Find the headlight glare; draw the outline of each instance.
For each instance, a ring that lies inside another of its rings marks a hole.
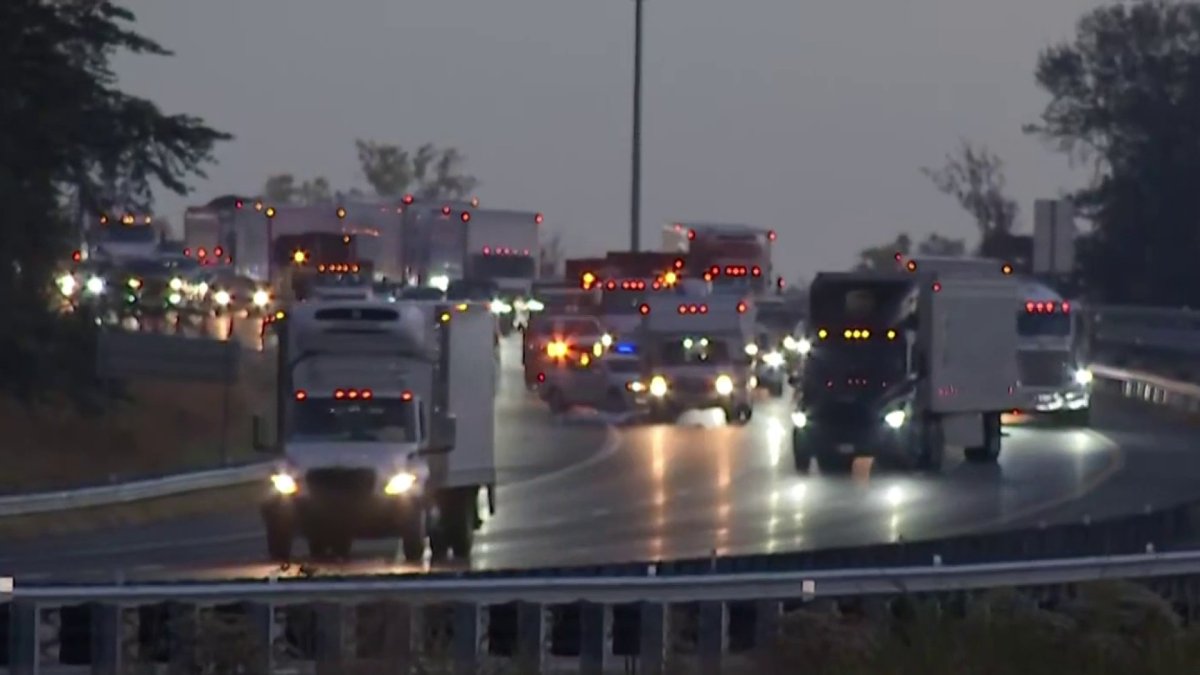
[[[1076,371],[1075,370],[1074,377],[1075,382],[1080,385],[1087,385],[1092,383],[1094,379],[1094,375],[1090,369],[1083,368]]]
[[[783,366],[786,361],[784,356],[780,352],[772,351],[763,355],[762,360],[765,365],[771,368],[779,368]]]
[[[795,428],[805,428],[807,425],[807,417],[805,413],[801,411],[793,411],[791,414],[791,419]]]
[[[417,476],[409,472],[399,472],[390,479],[385,487],[385,493],[389,495],[400,495],[408,492],[417,484]]]
[[[730,395],[734,389],[734,382],[730,376],[722,374],[715,379],[714,386],[715,390],[719,395],[724,396]]]
[[[273,474],[271,478],[272,485],[276,492],[282,495],[290,495],[298,492],[298,485],[293,477],[285,473]]]
[[[260,289],[254,292],[252,300],[255,305],[261,308],[267,306],[270,301],[270,294],[265,290]]]
[[[887,413],[883,418],[886,425],[893,429],[898,429],[902,427],[906,420],[906,413],[902,410],[894,410]]]
[[[654,396],[660,398],[666,395],[668,390],[668,385],[666,379],[661,376],[655,376],[650,380],[649,391]]]

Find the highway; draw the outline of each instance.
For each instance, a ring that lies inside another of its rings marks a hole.
[[[674,426],[619,425],[586,410],[556,420],[521,386],[516,339],[507,341],[497,413],[497,436],[501,473],[497,512],[480,533],[471,567],[482,569],[584,564],[785,551],[948,536],[993,528],[1118,515],[1194,497],[1193,477],[1200,468],[1200,455],[1194,451],[1195,432],[1113,402],[1101,402],[1091,430],[1015,427],[1008,430],[999,467],[964,465],[959,452],[952,452],[943,476],[909,474],[860,465],[852,476],[799,475],[792,466],[786,401],[761,401],[751,424],[743,428],[719,426],[703,412],[686,417]],[[30,581],[260,577],[277,568],[266,563],[262,531],[254,510],[101,532],[7,543],[0,554],[0,572]],[[415,570],[399,562],[396,542],[358,542],[350,563],[321,566],[317,573],[382,573]]]

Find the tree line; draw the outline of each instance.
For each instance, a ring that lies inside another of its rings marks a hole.
[[[359,139],[354,142],[361,172],[372,194],[353,186],[343,192],[347,198],[357,200],[372,196],[396,200],[406,194],[411,194],[421,199],[449,199],[456,200],[466,198],[480,183],[475,177],[462,171],[466,157],[454,147],[440,148],[431,143],[422,144],[414,150],[408,150],[399,145]],[[294,173],[278,173],[267,178],[262,190],[262,198],[271,204],[331,204],[335,197],[330,181],[322,176],[298,180]]]
[[[1200,3],[1146,0],[1099,7],[1084,14],[1078,21],[1073,39],[1046,47],[1038,56],[1034,77],[1047,100],[1037,117],[1023,127],[1023,131],[1090,172],[1086,184],[1066,194],[1091,227],[1080,236],[1077,248],[1078,279],[1086,294],[1097,302],[1200,307],[1200,180]],[[1018,215],[1017,203],[1007,195],[1001,158],[988,149],[965,141],[938,169],[921,169],[938,190],[954,199],[971,217],[979,233],[973,252],[989,256],[1010,237]],[[906,234],[891,243],[862,251],[859,265],[867,268],[890,263],[890,255],[913,244]],[[918,252],[956,248],[966,241],[938,239],[917,245]]]

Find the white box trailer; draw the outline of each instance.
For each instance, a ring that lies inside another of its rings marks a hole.
[[[385,302],[377,299],[299,302],[284,319],[274,324],[280,332],[279,364],[278,433],[283,460],[272,478],[272,492],[262,506],[270,556],[277,560],[290,560],[293,538],[306,537],[314,556],[347,556],[355,538],[400,537],[407,560],[423,558],[427,535],[434,558],[470,556],[475,531],[482,523],[477,507],[480,490],[486,490],[493,509],[496,468],[494,445],[495,362],[493,348],[493,320],[485,303]]]

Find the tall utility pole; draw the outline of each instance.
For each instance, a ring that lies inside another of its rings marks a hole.
[[[630,250],[636,252],[640,251],[641,133],[642,73],[642,45],[643,9],[644,0],[634,0],[635,6],[634,70],[633,85],[633,109],[630,208]]]

